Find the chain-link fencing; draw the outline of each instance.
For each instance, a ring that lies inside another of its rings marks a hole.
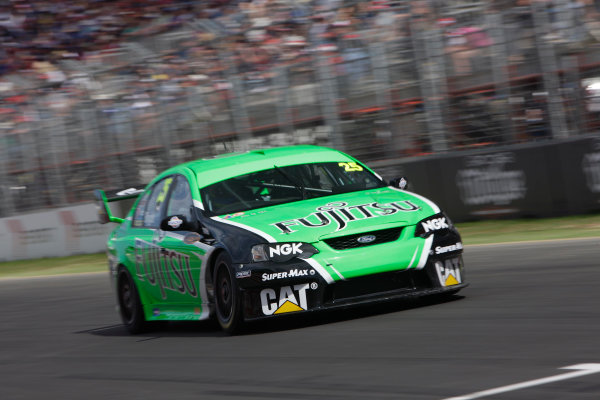
[[[600,31],[592,5],[560,0],[523,6],[505,6],[498,2],[446,2],[436,7],[426,7],[430,2],[393,2],[392,6],[376,12],[381,23],[350,31],[343,24],[333,28],[336,39],[321,43],[290,42],[277,64],[261,62],[263,47],[238,46],[239,38],[216,31],[209,21],[199,21],[167,34],[146,37],[88,57],[85,61],[70,61],[59,64],[65,79],[45,79],[24,75],[4,76],[0,90],[0,142],[1,216],[88,201],[94,188],[116,189],[142,186],[163,169],[178,163],[231,151],[294,144],[317,144],[339,148],[368,163],[463,149],[597,133],[600,123]],[[315,27],[314,22],[305,28],[307,33]]]

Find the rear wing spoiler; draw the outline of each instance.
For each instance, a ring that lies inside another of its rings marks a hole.
[[[129,188],[121,191],[111,192],[107,195],[104,190],[96,189],[93,193],[97,209],[98,216],[98,220],[102,225],[110,222],[118,223],[122,223],[125,219],[114,216],[108,203],[118,201],[137,198],[144,190],[142,189]]]

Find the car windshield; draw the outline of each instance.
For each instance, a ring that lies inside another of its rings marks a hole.
[[[245,174],[216,183],[201,189],[202,200],[208,212],[212,215],[218,215],[238,212],[301,200],[381,187],[385,186],[385,182],[356,162],[327,162],[295,165],[281,167],[275,166],[271,169]]]

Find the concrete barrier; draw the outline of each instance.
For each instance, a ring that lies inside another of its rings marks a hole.
[[[380,165],[385,178],[400,176],[407,177],[410,185],[409,189],[428,197],[440,205],[456,221],[467,221],[488,218],[546,217],[579,214],[600,210],[600,136],[590,136],[558,141],[545,141],[475,150],[457,151],[441,155],[422,157]]]
[[[431,199],[443,208],[455,222],[494,218],[545,217],[578,214],[600,210],[600,136],[588,136],[558,141],[546,141],[474,150],[457,151],[440,155],[427,156],[404,160],[389,161],[371,166],[388,179],[405,175],[410,183],[409,190],[419,193]],[[0,261],[46,257],[53,257],[104,251],[107,235],[115,224],[100,225],[96,221],[96,210],[93,203],[0,219]],[[117,215],[122,215],[132,204],[120,205],[112,211]]]
[[[105,251],[107,235],[114,228],[114,224],[101,225],[97,221],[97,216],[95,204],[86,204],[50,210],[0,219],[0,261],[66,256],[77,254],[87,254]]]

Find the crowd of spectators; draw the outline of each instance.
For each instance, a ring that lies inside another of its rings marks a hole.
[[[477,57],[479,49],[493,43],[483,27],[485,13],[524,9],[521,19],[529,14],[530,0],[497,0],[479,3],[473,1],[405,0],[223,0],[194,1],[190,0],[150,0],[142,2],[131,0],[76,0],[65,2],[46,0],[4,0],[0,5],[0,76],[13,73],[31,80],[38,80],[57,85],[70,78],[71,71],[64,66],[71,60],[87,65],[110,67],[116,62],[109,54],[119,51],[124,42],[145,43],[145,39],[183,28],[192,33],[186,42],[177,42],[178,48],[161,48],[166,54],[158,54],[167,63],[191,63],[196,76],[205,75],[212,78],[225,70],[259,79],[271,76],[273,67],[292,64],[320,53],[338,56],[340,62],[365,58],[365,44],[375,41],[396,41],[402,38],[409,38],[415,26],[440,28],[444,32],[446,51],[451,54],[456,74],[471,74],[471,60]],[[597,0],[571,0],[564,2],[536,0],[547,8],[557,32],[565,22],[558,16],[567,11],[578,13],[585,18],[590,36],[595,33],[599,6]]]
[[[172,0],[150,1],[142,2],[131,0],[114,1],[108,0],[76,0],[64,2],[58,2],[50,0],[37,0],[33,1],[16,0],[5,2],[0,7],[1,59],[0,70],[2,74],[18,71],[41,68],[43,73],[48,67],[39,64],[51,64],[64,59],[81,59],[93,52],[117,48],[121,41],[137,36],[154,34],[166,31],[194,17],[194,8],[191,3]]]
[[[357,57],[351,41],[367,40],[357,32],[369,31],[370,39],[377,38],[390,40],[407,34],[407,26],[396,22],[408,19],[410,6],[421,15],[423,7],[428,8],[425,1],[384,1],[303,0],[203,1],[159,0],[140,2],[132,0],[102,0],[61,2],[13,0],[0,5],[0,75],[18,73],[30,79],[42,78],[50,83],[60,83],[69,77],[60,62],[71,60],[87,63],[118,50],[124,41],[134,42],[163,33],[193,26],[196,30],[188,42],[188,48],[178,54],[188,61],[192,58],[200,60],[203,73],[224,68],[235,68],[235,73],[264,72],[274,66],[292,62],[315,51],[330,52],[346,50],[347,57]],[[220,51],[230,57],[226,66],[221,66],[222,59],[214,55]]]
[[[545,32],[541,38],[559,46],[566,44],[567,51],[585,51],[600,42],[600,0],[200,0],[0,0],[0,173],[7,174],[15,188],[52,187],[57,194],[61,186],[80,189],[81,199],[88,195],[90,185],[97,185],[98,170],[86,161],[142,148],[165,148],[161,131],[169,133],[168,142],[183,142],[186,125],[191,135],[203,130],[195,126],[204,123],[224,130],[211,133],[236,132],[233,85],[241,82],[251,120],[257,118],[255,109],[267,114],[272,125],[284,120],[274,105],[282,97],[277,88],[281,68],[288,70],[287,83],[299,100],[291,100],[294,115],[303,104],[312,102],[317,117],[323,110],[322,76],[317,69],[323,61],[331,64],[337,86],[336,99],[347,106],[351,96],[359,98],[368,90],[376,101],[402,100],[394,119],[406,135],[394,138],[387,131],[388,115],[373,115],[370,121],[356,121],[357,148],[369,153],[376,144],[388,154],[411,155],[428,151],[429,133],[422,101],[423,90],[468,79],[485,69],[489,86],[495,45],[501,41],[507,69],[541,62],[532,10],[542,11]],[[508,120],[531,139],[550,136],[543,87],[512,93],[511,103],[492,89],[482,95],[458,97],[447,103],[443,115],[449,143],[455,146],[490,143],[490,135],[500,139]],[[34,209],[38,206],[63,203],[48,189],[22,193],[22,209]],[[372,43],[382,43],[387,61],[387,87],[382,87],[374,72],[382,67],[374,59]],[[425,74],[435,49],[443,54],[435,60],[443,66],[448,82],[421,82],[436,74]],[[136,169],[122,166],[114,157],[115,169],[117,177]],[[374,122],[380,125],[373,140],[365,135]],[[151,155],[136,161],[151,164],[158,158]],[[380,96],[391,87],[407,91]],[[426,49],[421,46],[431,38],[440,40]],[[401,145],[389,147],[390,137]],[[69,169],[53,168],[71,162]],[[139,167],[139,175],[152,167]]]
[[[378,41],[397,44],[405,40],[407,48],[413,48],[414,29],[435,29],[440,32],[452,75],[471,75],[494,43],[485,14],[503,12],[519,27],[531,27],[531,0],[458,1],[422,0],[212,0],[203,1],[181,0],[75,0],[64,2],[49,0],[11,0],[0,3],[0,126],[18,133],[22,123],[35,118],[31,103],[43,99],[43,105],[63,113],[84,96],[96,101],[104,114],[113,114],[123,101],[150,125],[158,102],[181,106],[176,100],[191,87],[203,87],[212,90],[207,112],[214,117],[227,108],[227,91],[232,85],[231,76],[240,76],[248,93],[269,90],[277,67],[314,68],[317,55],[324,54],[340,74],[351,74],[350,84],[362,78],[366,69],[371,69],[368,44]],[[566,1],[534,0],[547,10],[552,29],[547,36],[554,40],[596,40],[599,0],[572,0]],[[508,42],[509,61],[517,63],[527,51],[535,51],[535,40],[515,29],[516,40]],[[582,20],[586,38],[565,24],[564,12]],[[394,51],[386,56],[402,58],[402,51]],[[137,45],[141,52],[135,53],[126,43]],[[315,75],[307,74],[308,81],[315,82]]]

